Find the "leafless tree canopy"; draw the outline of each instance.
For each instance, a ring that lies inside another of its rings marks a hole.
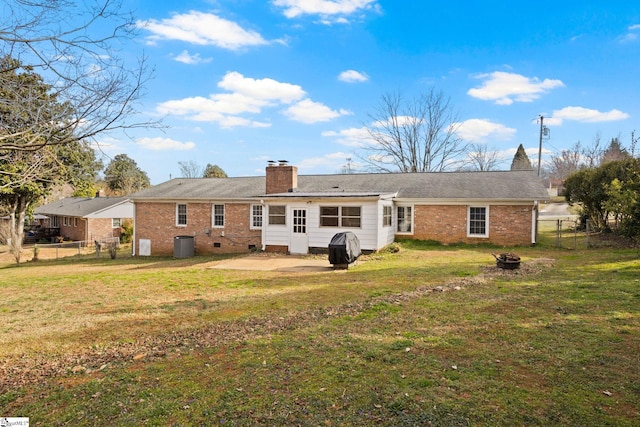
[[[467,163],[463,169],[477,171],[492,171],[497,169],[497,166],[500,159],[497,151],[493,150],[489,150],[487,146],[483,144],[474,144],[469,147],[469,151],[467,155]]]
[[[0,124],[0,150],[36,150],[47,144],[63,144],[76,140],[92,140],[99,134],[110,130],[152,126],[158,123],[135,121],[135,105],[150,74],[143,57],[131,65],[117,55],[122,42],[132,38],[135,25],[133,17],[122,12],[123,4],[116,0],[92,0],[79,2],[68,0],[4,0],[0,6],[0,56],[18,61],[4,61],[0,73],[0,86],[10,93],[1,100],[15,117],[26,117],[22,129],[10,128],[4,123]],[[30,94],[13,87],[11,73],[15,73],[20,65],[39,75],[49,86],[49,94],[68,108],[51,117],[29,108],[33,104]],[[64,128],[68,139],[50,138],[45,129],[50,130]]]
[[[199,164],[195,161],[191,160],[189,161],[179,161],[178,163],[182,177],[187,178],[199,178],[203,177],[204,172],[204,168]]]
[[[371,123],[367,128],[370,140],[366,143],[364,160],[374,169],[386,172],[432,172],[458,168],[469,145],[456,135],[458,119],[448,98],[443,93],[432,90],[411,100],[406,100],[398,93],[391,93],[383,95],[376,111],[370,115]]]

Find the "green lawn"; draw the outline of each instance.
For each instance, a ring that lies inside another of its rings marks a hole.
[[[522,269],[511,272],[496,269],[492,254],[505,250],[492,247],[446,246],[408,241],[399,245],[400,251],[369,255],[346,272],[296,273],[229,271],[208,269],[214,258],[195,257],[185,260],[77,257],[0,267],[0,416],[30,416],[31,425],[116,426],[147,425],[192,426],[197,425],[408,426],[566,425],[631,426],[640,425],[640,257],[637,249],[556,249],[555,236],[543,230],[542,244],[533,248],[508,248],[523,258]]]

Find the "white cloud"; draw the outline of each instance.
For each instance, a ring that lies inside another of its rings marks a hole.
[[[222,128],[241,127],[270,127],[271,123],[240,117],[244,114],[261,114],[264,108],[290,104],[304,97],[305,92],[300,86],[281,82],[271,79],[258,79],[248,78],[237,72],[228,72],[217,85],[230,93],[216,93],[205,97],[199,96],[167,101],[157,104],[156,110],[159,114],[183,116],[190,120],[206,122],[217,122]],[[333,110],[323,104],[314,102],[308,99],[304,99],[285,110],[285,114],[292,119],[305,123],[314,123],[320,121],[327,121],[337,117],[351,113],[345,110]]]
[[[210,58],[201,58],[199,53],[193,54],[189,54],[188,50],[183,50],[181,53],[173,58],[176,61],[191,65],[203,63],[208,63],[213,60]]]
[[[564,120],[569,120],[581,122],[590,122],[588,123],[615,121],[623,120],[628,118],[629,114],[623,112],[617,109],[613,109],[607,112],[602,112],[598,110],[581,107],[570,106],[562,109],[553,111],[552,116],[544,121],[549,125],[561,125]]]
[[[638,38],[640,30],[640,24],[635,24],[627,27],[627,33],[619,37],[618,40],[621,43],[626,43],[636,41]]]
[[[303,99],[285,110],[284,112],[290,119],[304,123],[310,124],[312,123],[328,121],[341,116],[351,114],[350,112],[342,109],[338,111],[332,109],[321,103],[315,102],[308,99]]]
[[[175,14],[171,18],[159,20],[152,19],[145,21],[138,21],[137,26],[152,33],[147,39],[153,44],[159,40],[177,40],[199,45],[210,45],[231,50],[235,50],[250,46],[266,45],[267,41],[256,31],[244,29],[236,23],[212,14],[194,11],[183,14]]]
[[[352,70],[346,70],[339,74],[338,80],[349,83],[354,83],[365,82],[369,80],[368,74]]]
[[[290,103],[301,98],[305,95],[305,92],[300,86],[287,83],[283,83],[269,78],[259,79],[248,78],[237,72],[228,72],[218,84],[218,87],[245,95],[256,99],[265,100],[278,100],[284,103]]]
[[[111,137],[103,137],[99,140],[91,143],[90,146],[94,149],[102,152],[107,151],[111,152],[115,151],[119,151],[123,150],[122,141]]]
[[[536,77],[531,78],[513,73],[496,71],[492,73],[478,75],[477,78],[483,80],[482,86],[470,89],[467,94],[475,98],[492,101],[500,105],[509,105],[515,102],[531,102],[537,99],[543,94],[553,89],[565,86],[561,80],[545,79],[541,81]]]
[[[372,10],[379,11],[380,7],[376,0],[273,0],[273,4],[284,9],[284,15],[288,18],[296,18],[305,15],[316,15],[322,18],[320,22],[324,24],[345,23],[350,22],[344,17],[363,11]]]
[[[296,164],[300,170],[308,170],[333,168],[334,170],[338,171],[345,167],[349,161],[349,159],[353,159],[353,155],[342,152],[335,153],[331,153],[320,157],[316,157],[305,159],[303,159]],[[351,167],[355,168],[358,166],[351,161]]]
[[[508,141],[512,139],[516,133],[516,129],[507,127],[504,125],[487,120],[481,119],[470,119],[456,124],[454,124],[458,136],[466,141],[474,143],[480,143],[492,141]]]
[[[192,142],[180,142],[169,138],[153,137],[154,138],[146,137],[136,139],[137,144],[147,149],[152,150],[160,151],[167,150],[190,150],[194,148],[196,144]]]
[[[335,138],[337,142],[343,145],[354,147],[362,147],[373,142],[366,127],[361,128],[350,128],[341,130],[337,132],[335,131],[325,131],[321,133],[322,136],[327,137]]]

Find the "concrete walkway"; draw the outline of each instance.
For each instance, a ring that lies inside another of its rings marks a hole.
[[[572,214],[569,210],[569,205],[566,203],[552,203],[547,205],[542,209],[540,211],[540,219],[576,219],[577,215]]]

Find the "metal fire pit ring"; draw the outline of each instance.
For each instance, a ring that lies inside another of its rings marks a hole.
[[[496,260],[497,267],[499,268],[512,270],[515,269],[519,269],[521,261],[520,257],[515,254],[511,253],[502,253],[498,255],[492,254]]]

